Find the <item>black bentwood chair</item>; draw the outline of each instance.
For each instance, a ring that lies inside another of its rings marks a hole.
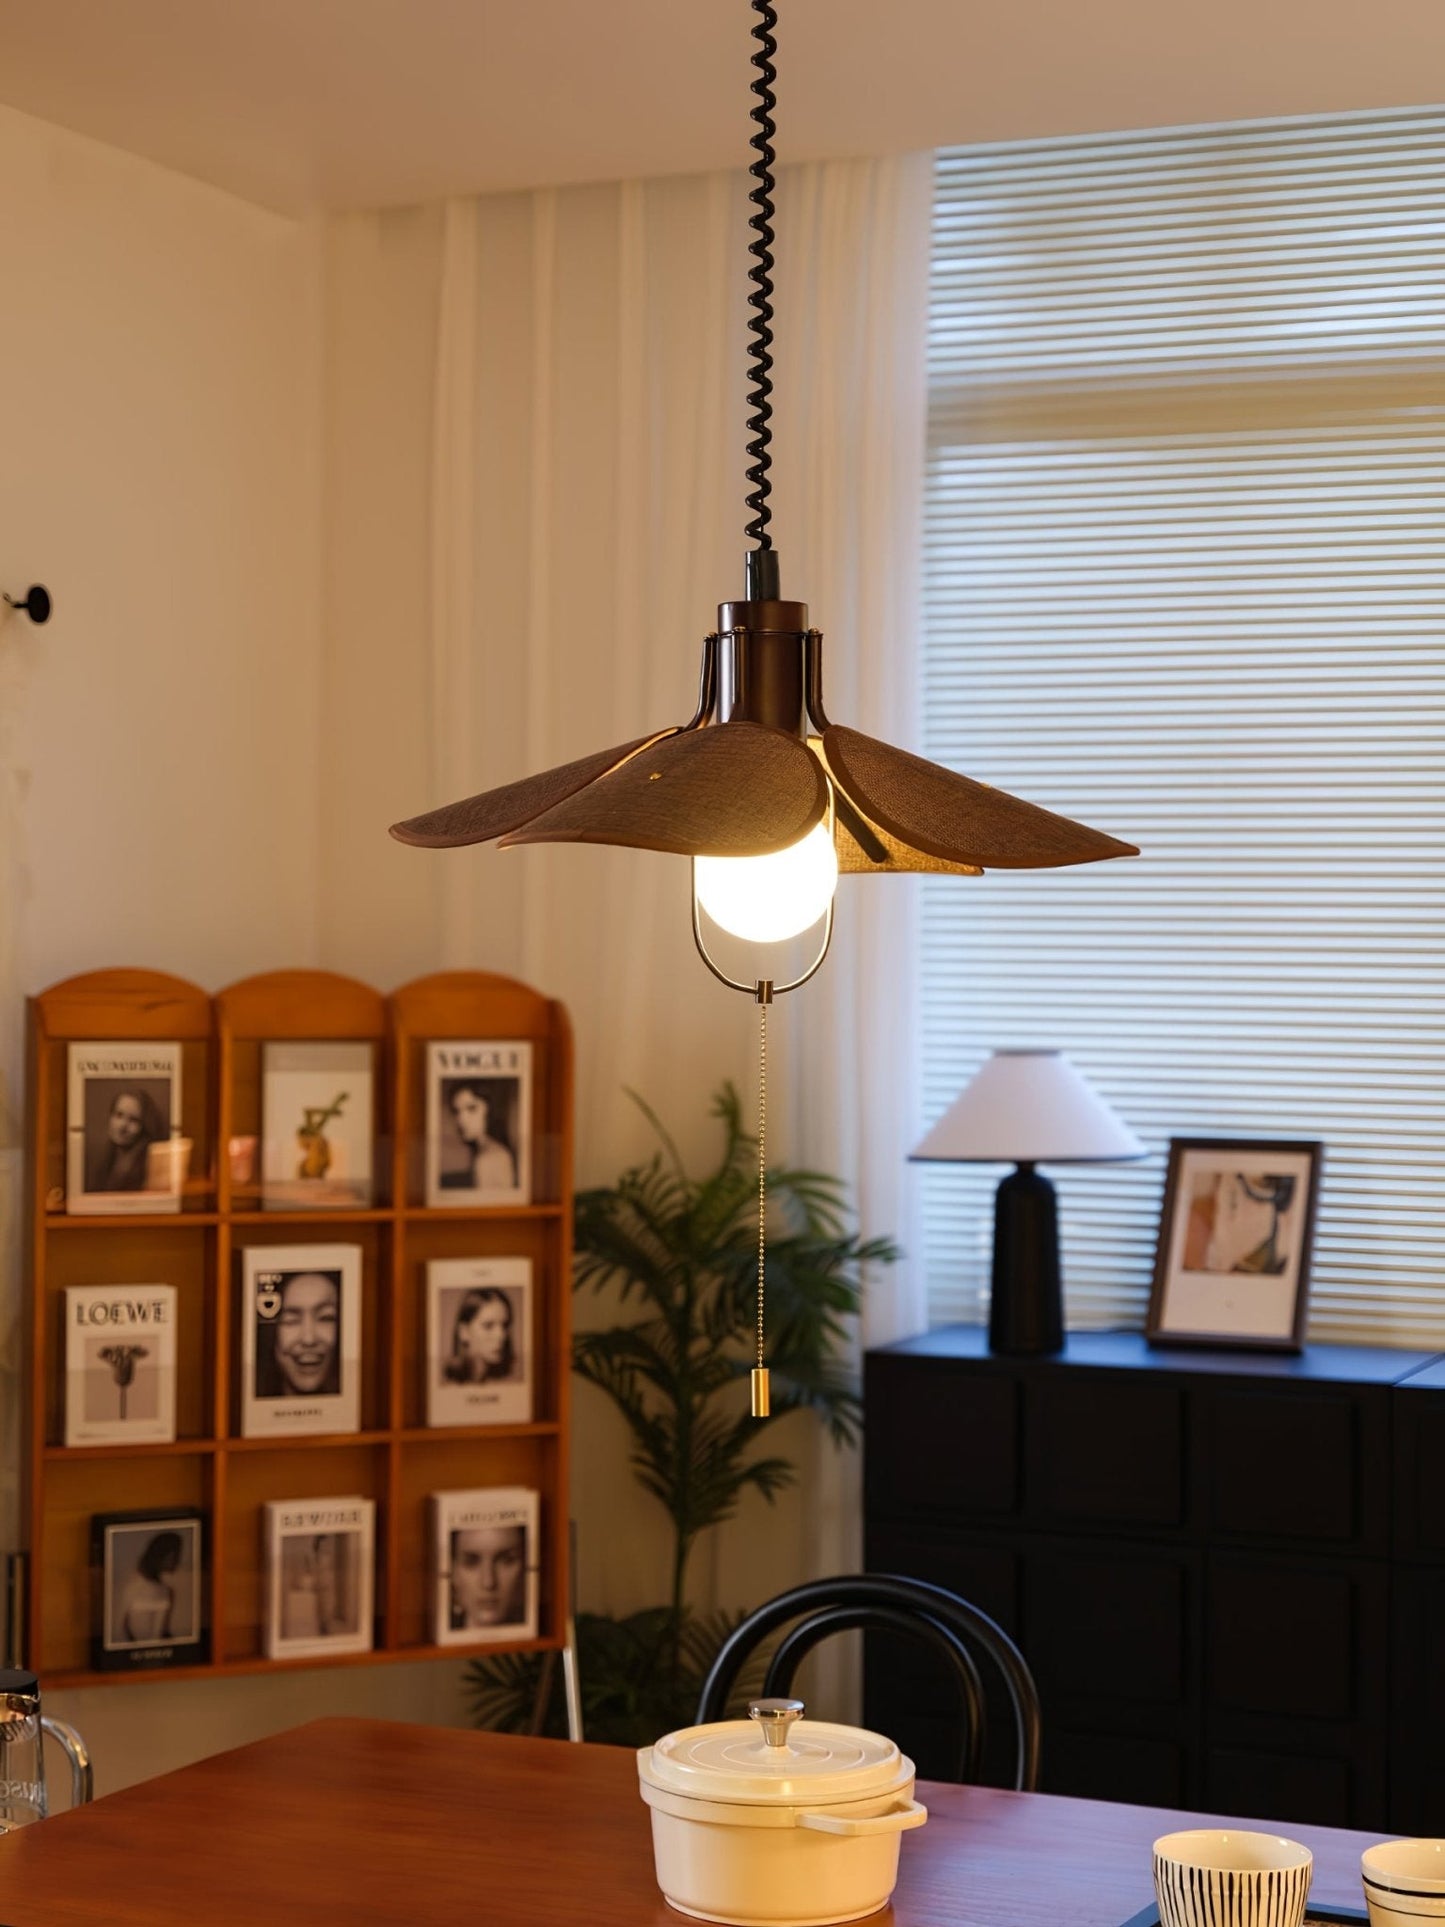
[[[961,1704],[961,1734],[956,1779],[963,1784],[976,1783],[983,1751],[986,1719],[983,1685],[969,1642],[985,1653],[1003,1679],[1013,1714],[1017,1744],[1014,1786],[1017,1790],[1037,1790],[1041,1744],[1041,1712],[1036,1684],[1023,1656],[1010,1637],[982,1611],[943,1588],[907,1577],[867,1574],[816,1580],[793,1588],[751,1613],[724,1642],[704,1683],[697,1711],[698,1724],[721,1720],[739,1673],[751,1653],[773,1632],[795,1620],[771,1658],[763,1689],[764,1697],[789,1697],[796,1667],[813,1647],[831,1634],[856,1629],[900,1633],[928,1644],[949,1666]]]

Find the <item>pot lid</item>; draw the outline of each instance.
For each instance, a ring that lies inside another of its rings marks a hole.
[[[641,1756],[640,1772],[649,1783],[687,1797],[754,1804],[833,1803],[884,1794],[913,1779],[914,1767],[889,1738],[858,1728],[802,1719],[802,1701],[762,1700],[751,1704],[749,1719],[694,1726],[668,1734]]]

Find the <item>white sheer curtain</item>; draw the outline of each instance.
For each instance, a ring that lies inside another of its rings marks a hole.
[[[721,598],[742,594],[745,178],[717,175],[491,198],[336,222],[328,259],[328,675],[333,734],[322,771],[328,881],[322,924],[330,961],[392,976],[453,964],[509,970],[565,999],[577,1025],[580,1180],[608,1178],[649,1142],[623,1087],[645,1093],[698,1163],[715,1148],[706,1099],[723,1075],[754,1099],[752,1005],[716,985],[691,954],[686,864],[658,856],[590,848],[432,855],[376,848],[376,824],[617,742],[692,713],[699,648]],[[786,593],[805,596],[826,633],[832,713],[899,742],[913,741],[931,156],[791,169],[780,190],[775,523]],[[865,1232],[907,1235],[904,1156],[916,1122],[910,1075],[912,893],[905,882],[844,883],[833,958],[809,989],[777,1007],[777,1153],[837,1171],[853,1188]],[[693,1577],[700,1599],[748,1604],[807,1572],[847,1567],[856,1558],[856,1469],[807,1447],[798,1421],[790,1446],[808,1457],[799,1493],[771,1513],[752,1503]],[[584,1604],[620,1610],[664,1597],[662,1546],[650,1502],[632,1499],[621,1433],[591,1397],[578,1398],[577,1488]],[[925,1323],[912,1272],[874,1279],[864,1331],[869,1342]],[[429,628],[416,608],[399,584],[430,582]]]

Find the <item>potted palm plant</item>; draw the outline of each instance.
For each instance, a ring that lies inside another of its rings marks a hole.
[[[782,1165],[770,1168],[767,1290],[771,1417],[752,1419],[746,1389],[755,1326],[757,1245],[757,1141],[744,1127],[737,1091],[726,1082],[712,1099],[722,1135],[721,1155],[705,1177],[691,1175],[656,1112],[636,1097],[659,1142],[651,1158],[576,1198],[575,1290],[616,1293],[629,1317],[574,1336],[573,1370],[610,1399],[628,1426],[633,1476],[664,1510],[670,1541],[670,1594],[666,1601],[620,1620],[584,1612],[578,1619],[579,1657],[587,1737],[640,1745],[690,1719],[706,1668],[736,1616],[695,1613],[688,1599],[689,1561],[701,1535],[730,1519],[749,1490],[770,1501],[796,1478],[796,1466],[777,1446],[774,1428],[793,1412],[810,1412],[839,1444],[854,1442],[860,1431],[861,1401],[845,1355],[849,1321],[858,1311],[867,1266],[894,1262],[898,1251],[889,1238],[861,1239],[847,1227],[845,1187],[835,1177]],[[478,1722],[511,1731],[530,1723],[539,1662],[500,1655],[473,1663],[469,1676]]]

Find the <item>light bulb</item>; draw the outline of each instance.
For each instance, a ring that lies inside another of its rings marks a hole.
[[[802,933],[824,916],[836,890],[839,864],[828,824],[820,823],[796,843],[771,855],[741,858],[697,857],[694,868],[694,885],[698,901],[713,921],[734,936],[753,942],[779,942]]]

